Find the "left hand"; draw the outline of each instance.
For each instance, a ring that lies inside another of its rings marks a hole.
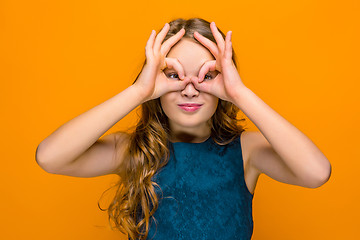
[[[213,35],[217,43],[217,45],[197,32],[194,32],[194,37],[207,48],[208,48],[216,60],[207,61],[200,70],[198,77],[195,77],[192,82],[194,83],[196,89],[213,95],[223,100],[234,103],[238,90],[245,87],[232,60],[232,47],[231,38],[232,32],[230,31],[227,33],[225,41],[215,25],[214,21],[210,25]],[[204,80],[205,73],[216,70],[219,72],[214,79]]]

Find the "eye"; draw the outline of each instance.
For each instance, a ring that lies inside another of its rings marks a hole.
[[[212,75],[211,74],[207,74],[204,76],[204,80],[207,80],[212,79]],[[208,77],[208,78],[207,79],[207,77]]]
[[[169,73],[165,75],[169,78],[179,78],[178,74],[176,73]]]
[[[213,72],[209,72],[204,76],[204,80],[209,80],[215,78],[217,74],[217,71]]]

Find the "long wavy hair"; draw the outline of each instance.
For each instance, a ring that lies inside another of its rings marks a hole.
[[[168,118],[165,114],[161,106],[160,99],[158,98],[143,103],[141,106],[141,116],[138,121],[131,134],[126,133],[128,137],[124,153],[124,146],[119,143],[115,144],[118,152],[126,155],[122,161],[123,165],[118,168],[120,179],[118,183],[112,187],[117,187],[116,194],[108,208],[108,214],[110,226],[112,230],[111,219],[115,224],[116,228],[133,240],[138,240],[147,239],[149,231],[150,217],[156,221],[154,214],[158,207],[158,197],[153,187],[161,188],[157,183],[152,181],[152,178],[157,171],[168,163],[170,154],[169,145],[169,140],[170,132]],[[238,123],[245,120],[245,118],[237,119],[237,115],[240,110],[233,103],[219,99],[216,111],[208,122],[211,129],[211,137],[218,145],[225,145],[232,141],[242,133],[246,128]],[[200,18],[192,18],[187,20],[180,18],[170,21],[170,28],[163,42],[178,32],[181,28],[185,28],[185,33],[183,38],[187,38],[201,44],[193,35],[194,31],[198,32],[215,43],[216,43],[210,28],[210,22]],[[237,69],[236,56],[234,50],[232,50],[232,58]],[[146,62],[146,58],[140,72],[133,83],[134,84],[138,78]],[[225,40],[224,33],[219,28],[219,31]]]

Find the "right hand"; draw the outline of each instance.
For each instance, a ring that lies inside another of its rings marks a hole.
[[[190,78],[184,78],[184,71],[179,61],[174,58],[167,58],[165,57],[168,53],[173,45],[181,39],[185,32],[184,28],[168,39],[161,45],[161,43],[165,37],[170,27],[170,26],[167,22],[155,39],[155,31],[153,30],[148,40],[145,48],[146,56],[146,63],[141,73],[136,81],[133,85],[139,88],[139,90],[144,97],[146,101],[158,98],[163,95],[169,92],[183,90],[190,81]],[[169,79],[163,71],[166,67],[175,69],[179,76],[180,80]]]

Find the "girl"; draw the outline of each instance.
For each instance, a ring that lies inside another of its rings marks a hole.
[[[238,73],[235,55],[232,47],[230,30],[226,35],[213,23],[199,18],[177,19],[165,24],[159,33],[152,31],[145,48],[146,59],[142,69],[133,84],[115,96],[63,125],[38,145],[36,158],[39,165],[49,173],[80,177],[92,177],[116,173],[119,177],[116,195],[108,209],[109,218],[115,222],[116,228],[128,235],[129,239],[172,239],[251,239],[253,231],[252,206],[253,195],[259,175],[263,173],[280,182],[311,188],[319,187],[329,179],[332,167],[322,152],[300,131],[268,106],[243,83]],[[132,134],[119,131],[100,138],[110,128],[140,104],[143,112]],[[261,131],[250,132],[237,123],[246,120],[236,118],[240,108]]]

